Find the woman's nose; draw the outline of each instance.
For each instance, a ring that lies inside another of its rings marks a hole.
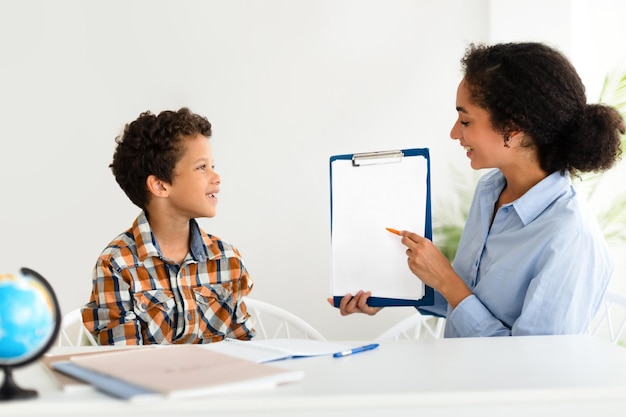
[[[460,140],[462,135],[462,131],[461,128],[460,123],[457,119],[453,125],[450,132],[450,138],[454,140]]]

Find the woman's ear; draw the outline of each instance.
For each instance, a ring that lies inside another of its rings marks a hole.
[[[146,184],[147,188],[151,194],[157,197],[165,197],[169,194],[168,184],[160,179],[153,175],[150,175],[146,180]]]
[[[524,133],[523,131],[518,129],[519,130],[515,130],[509,131],[508,135],[511,139],[515,139],[520,140],[524,137]]]

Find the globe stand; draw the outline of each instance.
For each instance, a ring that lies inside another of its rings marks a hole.
[[[9,400],[33,398],[38,396],[37,391],[19,387],[14,380],[12,372],[13,367],[25,366],[39,359],[47,351],[51,348],[57,338],[61,323],[61,314],[58,301],[53,289],[46,279],[34,270],[25,267],[20,269],[20,275],[6,274],[0,274],[0,333],[2,333],[2,345],[0,351],[0,367],[4,372],[4,380],[0,390],[0,402]],[[39,314],[22,315],[15,316],[15,304],[9,300],[15,300]],[[36,326],[32,328],[24,325],[24,316]]]
[[[14,381],[12,371],[12,367],[8,366],[2,366],[5,375],[3,384],[0,390],[0,401],[32,398],[38,395],[37,391],[33,390],[20,388]]]

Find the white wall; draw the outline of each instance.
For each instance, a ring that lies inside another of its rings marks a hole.
[[[128,1],[0,1],[0,107],[2,134],[0,165],[4,194],[0,224],[0,271],[11,272],[25,265],[42,273],[53,284],[65,313],[87,301],[91,284],[91,270],[98,254],[113,237],[130,226],[138,211],[123,195],[109,169],[116,134],[141,112],[187,107],[208,117],[214,126],[214,152],[222,183],[217,217],[200,221],[207,231],[234,243],[239,248],[256,283],[252,296],[287,308],[311,323],[330,339],[372,338],[398,319],[410,313],[410,309],[385,309],[375,317],[342,317],[324,301],[329,294],[330,257],[328,157],[333,154],[413,147],[431,147],[434,206],[443,203],[454,179],[450,169],[469,170],[462,150],[447,135],[455,118],[454,97],[460,76],[459,61],[468,42],[488,41],[495,20],[489,0],[393,0]]]

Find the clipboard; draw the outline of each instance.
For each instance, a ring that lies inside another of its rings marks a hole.
[[[429,148],[408,149],[330,156],[331,244],[332,251],[331,276],[331,291],[335,307],[339,306],[341,298],[348,293],[354,294],[360,290],[373,292],[368,301],[369,306],[426,306],[434,304],[434,290],[416,277],[408,268],[406,258],[406,247],[400,243],[400,237],[387,231],[387,227],[399,230],[410,230],[432,240],[430,169]]]

